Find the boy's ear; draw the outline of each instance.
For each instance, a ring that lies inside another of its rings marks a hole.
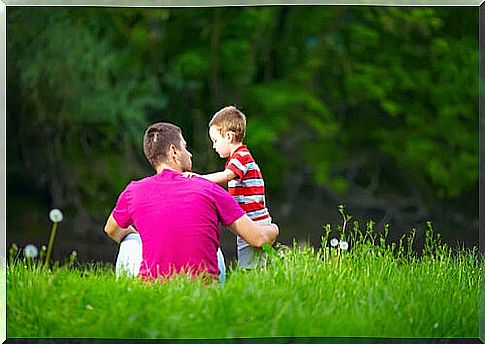
[[[226,139],[231,143],[233,143],[235,139],[235,133],[231,131],[228,131],[226,134]]]

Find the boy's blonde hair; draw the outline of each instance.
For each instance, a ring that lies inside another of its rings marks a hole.
[[[228,106],[223,108],[216,113],[214,115],[209,123],[209,128],[214,127],[220,131],[221,135],[225,135],[228,132],[235,132],[235,139],[238,143],[242,142],[245,136],[246,128],[246,116],[239,110],[233,106]]]

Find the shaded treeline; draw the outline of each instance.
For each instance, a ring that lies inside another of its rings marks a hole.
[[[431,8],[274,6],[229,8],[14,8],[7,8],[7,204],[9,241],[45,237],[47,211],[54,206],[66,211],[66,231],[98,238],[102,243],[101,228],[120,191],[129,181],[152,173],[142,151],[143,130],[154,121],[171,121],[181,126],[194,156],[194,171],[207,172],[223,168],[223,162],[212,152],[206,126],[212,114],[222,106],[236,104],[248,115],[247,142],[264,172],[272,217],[286,228],[282,241],[319,235],[322,224],[337,220],[336,205],[345,201],[349,212],[373,217],[380,224],[390,222],[402,230],[429,220],[439,224],[438,229],[467,244],[478,243],[478,39],[478,8]]]

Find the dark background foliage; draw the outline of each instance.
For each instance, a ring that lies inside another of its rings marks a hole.
[[[478,245],[478,8],[275,6],[265,7],[199,8],[7,8],[7,242],[22,245],[30,241],[38,245],[47,242],[49,230],[48,211],[55,206],[65,212],[65,221],[61,224],[55,255],[60,259],[76,248],[81,260],[113,260],[117,247],[104,236],[102,227],[119,194],[128,182],[153,173],[142,152],[143,130],[154,121],[171,121],[181,126],[194,158],[194,170],[203,173],[222,169],[224,163],[211,149],[206,126],[213,113],[225,105],[236,104],[249,117],[246,141],[264,173],[270,210],[281,227],[280,241],[290,244],[293,238],[318,244],[323,224],[338,224],[337,206],[342,202],[357,221],[375,220],[378,229],[390,222],[392,239],[413,228],[423,229],[428,219],[450,244]],[[223,248],[230,258],[234,253],[234,236],[225,232]]]

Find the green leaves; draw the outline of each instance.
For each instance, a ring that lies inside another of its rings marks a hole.
[[[112,196],[133,177],[140,173],[132,171],[141,168],[137,160],[143,161],[139,154],[141,140],[147,121],[147,109],[163,109],[164,101],[153,73],[143,67],[144,56],[133,53],[139,47],[141,36],[149,34],[142,29],[135,29],[120,46],[116,40],[117,30],[111,26],[111,19],[121,14],[109,11],[92,12],[88,9],[58,9],[54,11],[25,9],[17,12],[8,37],[12,47],[9,51],[9,72],[14,76],[9,79],[9,89],[16,88],[21,92],[14,99],[24,105],[20,108],[8,108],[9,117],[20,117],[19,123],[21,127],[11,127],[13,131],[22,130],[22,139],[16,143],[35,157],[43,157],[35,169],[28,172],[35,176],[39,173],[47,175],[45,184],[60,183],[61,189],[53,196],[53,202],[62,207],[85,206],[93,213],[105,214],[113,204],[106,202],[106,194]],[[30,27],[27,20],[31,15],[48,25]],[[108,155],[115,162],[116,169],[104,168]],[[37,124],[32,128],[24,125],[29,122]],[[93,201],[105,199],[104,205]]]
[[[22,161],[9,162],[10,175],[21,175],[24,181],[49,190],[54,203],[65,208],[83,205],[95,213],[107,213],[109,201],[131,178],[141,176],[151,171],[144,159],[141,146],[143,131],[149,123],[165,119],[179,124],[194,152],[194,168],[202,173],[223,165],[212,152],[207,136],[207,124],[212,114],[223,105],[234,104],[242,108],[248,117],[247,142],[261,167],[270,193],[284,192],[286,182],[295,174],[305,175],[305,182],[342,194],[350,191],[355,183],[364,188],[369,179],[377,179],[376,195],[409,188],[403,179],[412,180],[417,192],[428,199],[453,200],[475,191],[478,178],[478,82],[477,17],[475,9],[427,8],[228,7],[224,8],[163,9],[13,8],[8,12],[8,89],[9,157],[23,156]]]

